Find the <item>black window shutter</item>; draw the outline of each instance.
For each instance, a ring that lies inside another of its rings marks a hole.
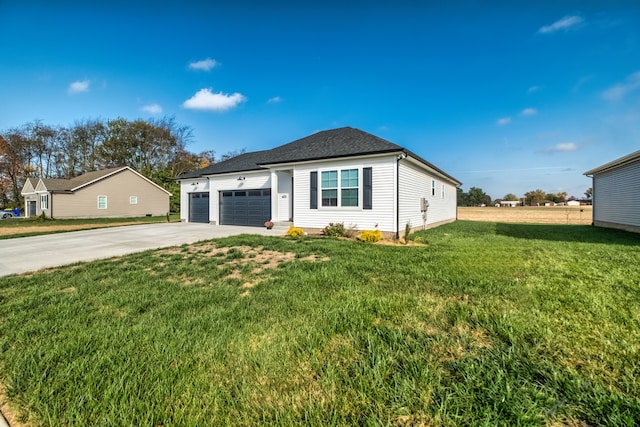
[[[368,210],[372,209],[372,167],[363,168],[363,209],[368,209]]]
[[[318,200],[318,179],[317,175],[318,175],[317,171],[311,171],[310,174],[310,209],[316,209],[318,208],[317,204]]]

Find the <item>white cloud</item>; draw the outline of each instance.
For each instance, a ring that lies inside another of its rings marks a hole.
[[[526,108],[522,110],[520,114],[522,116],[532,116],[537,114],[538,113],[537,109],[533,108]]]
[[[550,147],[549,147],[544,151],[548,153],[563,152],[572,152],[577,150],[578,149],[578,145],[576,143],[572,142],[567,142],[565,143],[559,143],[554,146]]]
[[[534,85],[536,86],[532,86],[526,91],[529,93],[534,93],[540,90],[541,88],[541,86]]]
[[[269,99],[268,99],[267,103],[269,104],[273,104],[282,102],[282,98],[280,96],[276,96]]]
[[[572,16],[566,16],[550,25],[541,27],[538,31],[538,33],[545,34],[549,34],[557,32],[562,30],[566,31],[584,22],[584,20],[581,16],[576,15]]]
[[[148,104],[150,105],[146,105],[141,108],[142,111],[151,114],[159,114],[163,111],[160,105],[158,104]]]
[[[89,80],[84,80],[80,81],[76,81],[71,83],[68,88],[68,93],[72,94],[86,92],[89,90],[90,82]]]
[[[496,122],[498,126],[504,126],[510,123],[511,121],[511,117],[505,117],[497,120],[497,122]]]
[[[199,91],[192,97],[183,103],[183,107],[188,109],[203,110],[209,110],[221,112],[228,110],[235,107],[241,103],[246,101],[246,97],[239,93],[235,93],[230,95],[222,93],[212,93],[211,89],[205,88]]]
[[[610,101],[615,101],[620,100],[626,95],[630,92],[640,88],[640,71],[637,71],[626,78],[624,82],[615,85],[603,92],[603,98]]]
[[[218,63],[214,60],[210,58],[206,58],[206,59],[189,63],[189,69],[196,70],[209,71],[218,65]]]

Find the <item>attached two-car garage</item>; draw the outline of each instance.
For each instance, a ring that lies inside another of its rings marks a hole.
[[[254,190],[232,190],[219,192],[219,199],[220,225],[226,225],[251,226],[263,226],[265,221],[271,220],[271,189],[256,189]],[[198,193],[190,193],[189,198],[189,222],[197,222],[208,223],[210,220],[210,199],[208,191]]]

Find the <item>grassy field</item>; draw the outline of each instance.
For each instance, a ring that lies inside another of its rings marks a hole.
[[[38,217],[28,218],[18,218],[0,221],[0,239],[4,239],[30,236],[88,229],[101,228],[128,225],[163,222],[167,221],[167,216],[157,216],[155,217],[110,218],[86,219],[42,219]],[[179,214],[171,214],[169,221],[179,221]]]
[[[592,206],[564,207],[516,207],[512,208],[506,207],[458,207],[458,218],[462,220],[498,222],[519,223],[562,224],[592,224]]]
[[[77,426],[312,425],[391,425],[395,426],[520,425],[575,426],[640,424],[640,235],[579,225],[539,225],[460,221],[419,233],[428,243],[423,246],[389,246],[326,238],[287,239],[241,236],[0,279],[0,377],[15,416],[27,425]]]

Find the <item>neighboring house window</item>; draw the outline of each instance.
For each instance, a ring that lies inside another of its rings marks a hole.
[[[441,198],[444,199],[445,197],[445,185],[443,182],[441,185]]]
[[[107,196],[98,196],[98,209],[107,209]]]
[[[137,205],[138,201],[137,196],[130,196],[130,205]]]
[[[40,196],[40,201],[41,209],[43,210],[47,210],[48,208],[48,194],[44,194]]]
[[[346,169],[340,171],[340,180],[337,170],[325,171],[321,172],[321,194],[322,206],[329,207],[357,207],[359,204],[359,174],[358,169]]]
[[[432,180],[431,185],[431,195],[434,196],[435,196],[436,190],[436,185],[435,180]]]

